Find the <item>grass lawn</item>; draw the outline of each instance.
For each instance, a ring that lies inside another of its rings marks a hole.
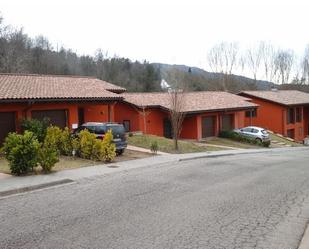
[[[195,143],[187,141],[179,141],[179,152],[174,151],[174,143],[172,139],[151,135],[136,135],[128,138],[128,143],[131,145],[144,148],[149,149],[152,142],[157,141],[158,145],[158,150],[163,152],[170,153],[191,153],[196,152],[215,151],[222,150],[222,148],[214,147],[200,146]]]
[[[302,144],[294,142],[284,138],[285,137],[281,137],[275,134],[269,133],[270,135],[271,140],[276,140],[276,141],[284,143],[293,146],[291,147],[303,146]]]
[[[238,148],[245,149],[257,148],[261,148],[260,146],[254,145],[252,144],[235,141],[231,139],[216,137],[212,137],[214,138],[207,139],[207,140],[203,142],[207,144],[216,145],[225,146]]]
[[[60,156],[59,162],[53,167],[52,171],[58,171],[62,170],[78,168],[92,166],[100,164],[104,164],[104,162],[88,160],[77,157]],[[127,150],[126,149],[122,156],[117,156],[114,161],[114,162],[118,162],[136,159],[148,157],[154,155],[147,153],[139,152]],[[10,170],[8,162],[4,157],[0,157],[0,173],[5,173],[10,174]],[[35,170],[34,174],[41,174],[41,167],[37,167]]]

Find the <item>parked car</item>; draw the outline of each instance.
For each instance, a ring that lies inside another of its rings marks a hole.
[[[239,129],[234,129],[234,132],[256,140],[261,141],[259,142],[269,141],[270,139],[269,133],[264,128],[253,126],[249,126]]]
[[[122,124],[114,123],[108,123],[92,122],[88,122],[83,124],[79,127],[73,131],[73,134],[77,135],[80,131],[86,129],[90,132],[95,134],[98,139],[103,139],[106,132],[111,129],[112,130],[113,138],[113,143],[115,143],[116,147],[116,151],[117,155],[121,155],[124,151],[127,146],[126,136],[124,127]]]

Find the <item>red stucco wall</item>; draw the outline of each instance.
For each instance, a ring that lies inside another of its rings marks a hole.
[[[78,124],[78,108],[84,108],[85,112],[85,122],[95,121],[100,122],[108,121],[108,109],[107,105],[103,104],[81,103],[37,103],[31,104],[22,103],[18,104],[1,104],[0,108],[0,112],[16,112],[16,125],[19,130],[19,121],[24,118],[31,119],[31,111],[38,110],[67,110],[68,115],[67,119],[69,128],[72,128],[72,124]]]
[[[192,115],[194,116],[189,116],[185,117],[184,122],[183,120],[182,130],[180,136],[181,138],[188,139],[196,139],[197,141],[199,132],[198,126],[198,122],[197,115]]]
[[[257,117],[252,118],[252,121],[250,121],[250,118],[245,118],[245,126],[252,125],[258,126],[275,132],[283,135],[287,137],[287,129],[294,129],[295,135],[294,139],[298,141],[303,140],[306,135],[306,123],[309,118],[306,114],[305,110],[302,106],[298,106],[303,109],[303,120],[300,122],[296,122],[293,124],[287,124],[287,115],[288,107],[267,101],[256,98],[250,96],[253,102],[259,105],[259,107],[257,110]]]
[[[117,103],[115,106],[115,121],[121,123],[125,120],[130,120],[130,131],[141,131],[144,133],[160,136],[163,136],[163,123],[164,119],[169,117],[169,113],[165,111],[158,108],[146,109],[144,113],[142,110],[125,103]],[[245,111],[240,111],[238,112],[220,112],[197,114],[190,114],[186,116],[184,120],[180,137],[186,139],[193,139],[200,140],[202,137],[202,117],[207,116],[216,116],[215,133],[218,136],[220,129],[221,119],[220,115],[225,114],[234,114],[233,124],[234,128],[244,127],[244,122]],[[146,128],[145,125],[145,121],[146,123]]]

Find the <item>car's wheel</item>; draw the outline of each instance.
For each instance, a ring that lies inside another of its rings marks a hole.
[[[116,153],[118,156],[123,154],[124,153],[124,149],[120,149],[122,150],[117,150]]]

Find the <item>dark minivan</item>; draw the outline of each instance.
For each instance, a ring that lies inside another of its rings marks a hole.
[[[81,125],[81,126],[74,130],[73,134],[77,134],[82,130],[86,129],[90,132],[95,134],[98,139],[103,139],[106,132],[111,129],[112,130],[113,138],[113,142],[115,143],[116,147],[116,154],[121,155],[124,151],[127,146],[126,136],[124,127],[122,124],[114,123],[108,123],[92,122],[88,122]]]

